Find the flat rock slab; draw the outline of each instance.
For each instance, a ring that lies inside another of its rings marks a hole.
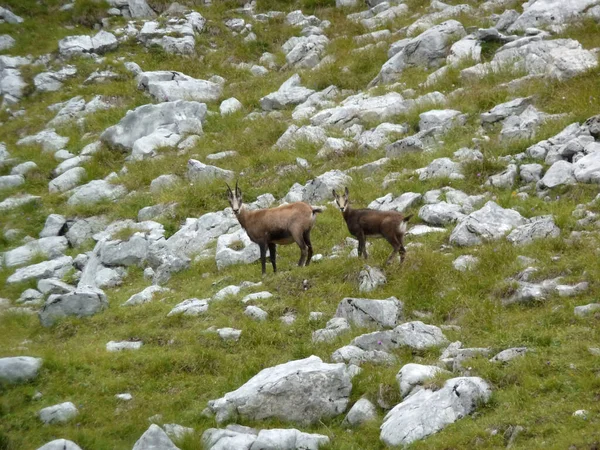
[[[448,380],[440,390],[434,391],[427,389],[420,390],[393,408],[385,417],[382,425],[380,438],[386,445],[393,446],[407,445],[413,442],[424,438],[441,430],[450,424],[472,413],[478,404],[488,401],[491,395],[491,389],[485,381],[477,377],[460,377]]]
[[[218,423],[234,418],[238,415],[253,420],[272,418],[305,424],[315,423],[322,419],[333,417],[344,412],[347,406],[352,386],[350,374],[345,364],[325,364],[316,355],[301,360],[297,360],[264,369],[235,391],[227,393],[224,397],[209,402],[209,408],[215,415]]]
[[[391,328],[396,326],[404,320],[403,309],[403,303],[394,297],[383,300],[375,300],[360,298],[344,298],[339,304],[334,317],[345,318],[350,322],[358,326],[363,327],[373,326],[383,328]]]
[[[24,356],[17,357],[12,357],[0,358],[0,383],[16,383],[29,381],[37,377],[40,367],[42,366],[43,360],[40,358]]]

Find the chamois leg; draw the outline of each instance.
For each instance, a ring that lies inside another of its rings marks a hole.
[[[307,267],[310,263],[313,255],[313,250],[312,245],[310,239],[310,230],[307,230],[307,231],[303,233],[303,238],[308,248],[308,249],[307,259],[305,264]]]
[[[277,271],[276,266],[276,244],[274,243],[269,243],[268,245],[270,257],[274,273],[278,272]]]
[[[262,272],[262,276],[266,276],[266,252],[267,246],[264,242],[259,244],[260,254]]]
[[[405,259],[406,250],[403,244],[404,233],[403,235],[403,233],[399,235],[400,249],[399,248],[400,256],[400,262],[403,263]]]
[[[300,267],[304,266],[306,260],[308,255],[308,247],[304,240],[303,235],[301,232],[297,233],[293,232],[292,235],[294,240],[299,247],[301,251],[301,255],[298,264]]]
[[[392,235],[394,236],[384,236],[393,248],[393,250],[387,259],[385,264],[388,265],[392,260],[398,253],[403,246],[396,235]]]
[[[366,236],[361,231],[361,233],[357,235],[358,243],[358,255],[360,258],[361,254],[363,255],[365,260],[368,258],[368,254],[366,248]]]

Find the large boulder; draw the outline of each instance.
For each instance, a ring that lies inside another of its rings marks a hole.
[[[480,245],[484,240],[494,240],[502,237],[513,229],[526,223],[526,219],[521,216],[517,211],[510,209],[505,209],[501,207],[493,201],[489,201],[484,207],[472,213],[460,220],[450,236],[450,243],[460,246]]]
[[[66,316],[85,317],[94,315],[108,307],[107,297],[102,290],[91,287],[77,288],[75,291],[64,294],[50,296],[39,314],[41,324],[46,327],[53,325],[58,320]]]
[[[360,327],[367,327],[392,328],[396,326],[404,320],[403,309],[403,303],[394,297],[383,300],[375,300],[359,298],[344,298],[339,304],[336,311],[335,316],[346,319],[350,322]]]
[[[381,83],[389,83],[397,80],[403,71],[409,67],[430,68],[437,68],[445,62],[452,44],[467,35],[462,25],[457,20],[450,20],[432,27],[415,38],[404,41],[400,47],[396,47],[396,53],[383,65],[379,75],[370,83],[373,85]]]
[[[42,366],[43,360],[39,358],[24,356],[17,357],[10,357],[0,358],[0,383],[16,383],[29,381],[37,377],[40,367]]]
[[[169,102],[179,100],[202,102],[218,101],[222,95],[223,85],[215,82],[200,79],[196,79],[180,72],[172,71],[152,71],[150,72],[143,72],[137,76],[138,89],[146,90],[153,98],[160,102]]]
[[[536,0],[527,2],[523,6],[524,12],[518,17],[508,29],[509,32],[524,31],[528,28],[537,28],[551,25],[562,26],[566,25],[570,21],[580,19],[585,12],[592,7],[600,4],[600,0],[570,0],[566,2],[559,0]]]
[[[478,405],[488,401],[491,395],[491,389],[485,381],[477,377],[460,377],[448,380],[440,390],[435,391],[427,389],[420,390],[393,408],[385,417],[382,425],[380,438],[386,445],[393,446],[407,445],[413,442],[424,438],[441,430],[448,425],[472,413]]]
[[[177,101],[143,105],[127,113],[123,119],[117,124],[108,128],[101,134],[100,139],[111,148],[130,151],[137,140],[154,132],[159,128],[167,129],[180,135],[191,134],[202,134],[202,125],[207,111],[206,104],[191,101],[177,100]]]
[[[316,355],[304,359],[292,361],[276,366],[264,369],[235,391],[227,393],[224,397],[209,402],[209,408],[215,415],[218,423],[234,418],[238,415],[250,420],[258,420],[272,418],[304,424],[311,424],[343,413],[347,406],[352,386],[350,374],[345,364],[325,364]]]

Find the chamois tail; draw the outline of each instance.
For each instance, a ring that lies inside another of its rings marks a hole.
[[[407,232],[407,222],[411,219],[412,215],[412,214],[408,216],[403,218],[398,227],[399,232],[404,234],[405,233]]]
[[[311,206],[313,216],[314,215],[315,215],[322,212],[326,209],[325,207],[317,206]]]

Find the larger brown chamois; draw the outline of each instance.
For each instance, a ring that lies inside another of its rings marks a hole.
[[[315,222],[316,214],[323,211],[323,208],[315,207],[303,202],[292,203],[273,208],[252,211],[245,208],[242,199],[242,193],[236,182],[235,193],[227,184],[229,203],[240,224],[247,234],[251,241],[259,245],[262,270],[262,275],[266,275],[266,252],[268,247],[270,259],[275,273],[276,271],[276,244],[287,245],[295,242],[300,248],[301,254],[298,266],[309,265],[313,254],[313,250],[310,238],[310,232]]]
[[[333,194],[337,204],[341,211],[346,222],[349,232],[358,239],[358,255],[363,255],[367,260],[366,237],[382,237],[386,239],[394,249],[387,259],[386,264],[389,264],[395,255],[400,254],[400,262],[404,262],[406,251],[402,241],[406,233],[408,220],[413,216],[411,215],[404,217],[402,214],[395,211],[380,211],[369,209],[351,209],[349,202],[349,190],[345,187],[345,192],[343,196],[338,195],[334,189]]]

